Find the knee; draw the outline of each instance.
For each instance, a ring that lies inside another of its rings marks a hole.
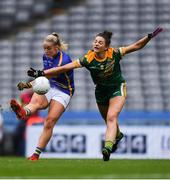
[[[28,104],[30,104],[34,107],[38,109],[43,109],[47,107],[48,106],[48,102],[46,102],[43,98],[38,95],[37,95],[34,93],[30,103]]]
[[[52,130],[55,125],[56,121],[52,118],[48,117],[45,121],[44,128],[47,130]]]
[[[117,122],[118,114],[119,113],[113,112],[107,115],[107,122],[110,123],[116,123]]]
[[[35,106],[39,109],[43,109],[47,107],[46,103],[45,105],[43,101],[37,101],[35,104]]]

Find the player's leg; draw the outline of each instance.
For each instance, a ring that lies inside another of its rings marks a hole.
[[[52,132],[53,128],[58,120],[65,110],[64,106],[60,103],[54,100],[52,100],[50,104],[49,111],[48,115],[44,123],[44,128],[42,133],[39,139],[38,147],[42,148],[44,149],[52,135]]]
[[[108,148],[109,143],[106,141],[105,142],[103,150],[102,148],[103,159],[104,161],[108,161],[106,160],[109,159],[111,151],[112,146],[111,148]],[[105,121],[106,125],[107,124],[106,120],[109,106],[107,105],[103,105],[97,104],[98,106],[99,111],[102,117]]]
[[[28,116],[32,114],[37,111],[37,110],[46,108],[48,106],[48,102],[46,97],[43,95],[39,95],[35,93],[34,93],[29,104],[24,107],[23,107],[14,99],[11,100],[10,103],[11,108],[15,113],[19,119],[21,119],[25,120],[27,117]]]
[[[115,152],[117,148],[117,146],[120,141],[123,137],[123,133],[121,132],[120,131],[118,123],[117,124],[117,130],[116,139],[114,143],[106,141],[105,142],[104,149],[103,147],[102,153],[106,155],[103,156],[104,161],[106,158],[106,160],[109,159],[110,155],[111,152]],[[101,115],[105,121],[106,122],[107,115],[109,106],[107,105],[103,105],[97,104],[98,106],[99,111]]]
[[[114,87],[115,91],[114,89],[112,96],[110,97],[114,97],[113,98],[117,96],[123,97],[123,98],[125,102],[127,92],[126,91],[126,83],[121,83],[118,87],[117,85],[115,89]],[[122,132],[120,131],[118,121],[117,122],[117,133],[115,141],[112,148],[112,153],[116,151],[118,146],[118,144],[124,136]]]
[[[37,110],[46,109],[48,107],[49,103],[47,99],[46,95],[39,95],[35,93],[34,93],[29,104],[27,104],[24,108],[27,114],[27,116],[34,114]]]
[[[112,149],[116,141],[116,138],[118,130],[118,116],[122,109],[125,102],[125,97],[121,96],[117,96],[115,97],[110,99],[109,104],[109,106],[107,116],[107,127],[105,135],[105,146],[102,151],[104,161],[108,161],[110,159],[110,155],[112,151]]]
[[[105,121],[106,124],[106,120],[108,111],[108,105],[103,105],[97,104],[99,111],[102,117]],[[123,133],[121,132],[118,123],[117,125],[117,132],[116,139],[118,139],[119,140]]]
[[[106,105],[97,104],[99,111],[101,115],[105,122],[106,124],[106,120],[108,109],[108,107],[110,106]]]
[[[27,159],[34,161],[39,159],[39,156],[46,146],[50,139],[52,135],[53,129],[56,123],[65,110],[69,103],[71,98],[70,97],[70,96],[58,90],[54,90],[53,95],[54,95],[51,101],[50,102],[48,115],[44,123],[44,126],[43,131],[40,136],[39,140],[38,145],[33,155]]]
[[[54,100],[52,100],[50,104],[49,111],[47,118],[45,119],[43,131],[40,136],[39,140],[38,145],[34,153],[31,157],[27,158],[30,160],[38,160],[39,158],[39,156],[43,150],[44,150],[52,135],[53,129],[56,123],[62,114],[65,110],[64,106],[60,103]]]
[[[124,134],[123,133],[119,131],[119,135],[118,132],[115,140],[115,144],[114,142],[112,149],[112,153],[113,153],[117,150],[119,142],[121,141],[124,136]]]
[[[11,109],[14,111],[18,119],[20,119],[25,120],[26,118],[26,112],[22,106],[14,99],[11,99],[10,104]]]
[[[107,126],[107,117],[109,106],[109,99],[114,95],[115,89],[117,93],[118,90],[119,92],[119,88],[117,91],[115,88],[109,88],[109,89],[98,86],[97,85],[95,92],[96,101],[98,106],[99,111],[101,115],[105,121],[105,122]],[[103,159],[105,161],[109,160],[110,156],[110,154],[112,151],[113,143],[113,139],[110,140],[105,140],[104,148],[102,149]],[[117,132],[118,133],[119,131],[119,127]],[[104,138],[106,139],[106,137]],[[117,125],[118,127],[118,124]]]

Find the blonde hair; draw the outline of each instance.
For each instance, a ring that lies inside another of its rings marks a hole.
[[[65,43],[56,32],[53,32],[52,34],[45,36],[47,37],[43,40],[45,41],[53,43],[54,45],[58,45],[60,50],[64,50],[64,51],[68,49],[68,44]]]

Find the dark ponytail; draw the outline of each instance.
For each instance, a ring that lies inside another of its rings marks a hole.
[[[106,43],[106,46],[109,46],[111,42],[112,35],[113,33],[108,31],[104,31],[96,35],[99,36],[100,36],[104,38]]]

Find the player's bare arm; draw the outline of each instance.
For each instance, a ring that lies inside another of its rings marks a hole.
[[[138,50],[143,48],[152,38],[156,37],[159,33],[163,31],[163,28],[159,27],[157,28],[156,29],[156,30],[146,36],[134,43],[130,45],[125,47],[125,54],[127,54]]]
[[[36,70],[32,68],[30,68],[27,72],[28,76],[38,78],[36,77],[43,76],[47,76],[45,77],[49,78],[58,74],[66,72],[73,69],[81,67],[80,62],[79,64],[79,60],[75,60],[77,61],[74,61],[68,64],[58,67],[53,68],[46,70]]]
[[[63,73],[76,68],[80,67],[77,62],[78,61],[74,61],[70,63],[63,66],[58,67],[49,69],[48,70],[44,70],[44,75],[48,77],[49,76],[53,76],[57,74]]]
[[[143,48],[150,40],[146,35],[145,37],[144,37],[136,42],[130,45],[125,47],[125,53],[127,54],[138,50]]]

